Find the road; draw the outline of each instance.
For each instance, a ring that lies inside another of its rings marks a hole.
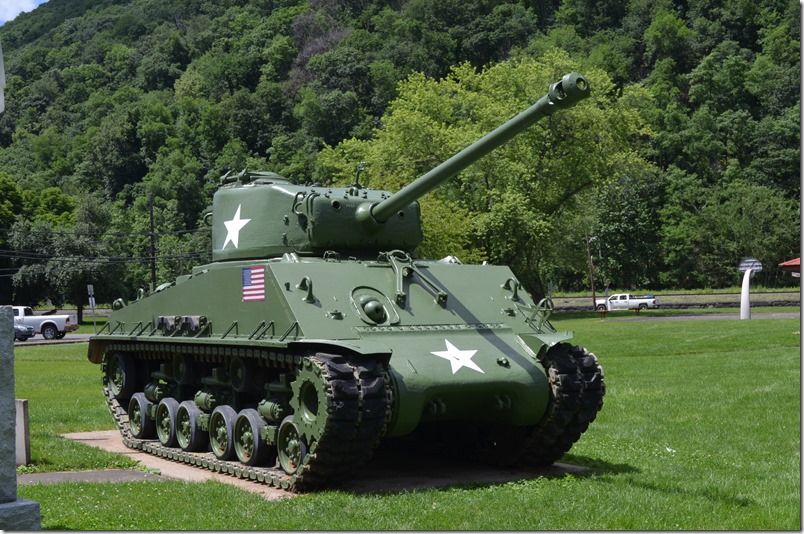
[[[78,334],[68,333],[64,338],[55,340],[47,340],[38,335],[25,341],[19,341],[15,340],[14,345],[17,346],[31,346],[38,345],[61,344],[79,343],[86,342],[93,334]]]
[[[709,320],[740,320],[740,312],[732,313],[689,314],[666,316],[652,316],[649,311],[640,315],[636,315],[632,312],[628,314],[612,312],[603,320],[610,321],[634,322],[657,321]],[[45,340],[39,335],[24,342],[15,341],[15,346],[25,346],[78,343],[86,342],[93,334],[70,334],[59,340]],[[753,313],[750,319],[796,319],[801,317],[800,312],[773,312],[769,313]]]

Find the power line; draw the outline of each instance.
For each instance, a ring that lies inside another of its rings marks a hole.
[[[154,260],[158,261],[174,259],[199,258],[211,253],[208,251],[192,251],[173,254],[150,256],[82,256],[78,255],[62,256],[39,253],[19,254],[18,251],[0,249],[0,258],[7,258],[19,260],[42,261],[57,261],[67,263],[94,263],[111,264],[142,263]]]
[[[139,257],[128,257],[118,256],[108,257],[52,256],[41,255],[39,258],[26,258],[26,259],[44,262],[52,260],[66,265],[60,266],[61,270],[74,271],[80,270],[80,267],[71,267],[70,264],[85,264],[89,263],[101,266],[110,266],[148,263],[154,261],[165,261],[178,260],[201,259],[210,254],[210,251],[196,251],[176,254],[158,255],[154,257],[147,256]],[[13,277],[23,266],[20,267],[0,268],[0,278],[4,278]],[[5,255],[8,251],[0,250],[0,257],[7,257],[13,259],[18,259],[11,255]],[[34,265],[42,265],[42,263],[38,263]]]
[[[44,230],[28,230],[18,229],[0,228],[0,233],[4,233],[8,235],[18,232],[23,232],[28,235],[57,235],[80,236],[94,236],[117,237],[126,237],[130,238],[137,237],[150,237],[152,232],[132,233],[128,234],[124,233],[91,232]],[[205,231],[211,231],[210,227],[202,227],[202,228],[164,232],[154,232],[155,237],[162,236],[190,234]]]

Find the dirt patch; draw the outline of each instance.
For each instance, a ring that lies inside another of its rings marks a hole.
[[[578,474],[585,472],[588,468],[558,463],[546,468],[501,468],[474,465],[468,466],[465,462],[437,457],[430,457],[417,453],[409,453],[381,448],[372,460],[347,481],[343,481],[336,489],[356,493],[399,492],[461,484],[495,484],[544,477],[560,477],[567,473]],[[144,466],[159,470],[158,478],[167,478],[195,482],[215,480],[257,493],[271,501],[291,497],[295,494],[262,484],[242,480],[233,476],[217,473],[161,458],[127,448],[123,443],[118,430],[64,434],[65,438],[73,440],[114,453],[125,454]],[[97,475],[95,481],[113,482],[128,475],[101,470],[107,475]],[[19,483],[36,483],[36,475],[21,475]],[[47,475],[49,482],[60,481],[57,472],[39,475]],[[73,481],[75,474],[63,473],[61,479]]]

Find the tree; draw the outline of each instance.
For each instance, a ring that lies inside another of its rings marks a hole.
[[[620,105],[620,100],[612,96],[610,78],[601,70],[588,71],[593,96],[573,109],[566,110],[534,126],[458,175],[422,201],[425,240],[421,248],[436,258],[454,253],[453,243],[464,250],[468,260],[482,259],[511,266],[530,292],[544,295],[543,268],[562,259],[550,256],[549,241],[563,238],[555,233],[554,219],[574,208],[573,199],[580,192],[617,176],[639,158],[628,143],[628,136],[645,125],[637,112]],[[368,162],[368,182],[371,187],[397,190],[532,104],[559,75],[578,68],[565,54],[554,52],[539,61],[529,59],[502,63],[479,72],[467,64],[455,68],[447,78],[436,81],[414,74],[399,87],[399,95],[382,121],[383,126],[370,141],[348,140],[333,148],[324,148],[319,157],[319,176],[327,175],[337,183],[351,183],[358,160]],[[431,239],[435,216],[440,233],[448,225],[452,239],[442,248],[433,246]],[[451,205],[461,216],[452,221],[444,221],[442,215]],[[623,100],[648,97],[642,90],[627,93]],[[428,213],[427,204],[435,201],[447,207]]]
[[[662,265],[662,258],[659,252],[661,240],[659,233],[662,225],[657,211],[663,204],[663,191],[658,170],[647,165],[622,171],[617,181],[599,186],[596,191],[593,211],[595,219],[591,225],[590,231],[595,240],[592,248],[599,277],[607,285],[624,289],[657,288]]]
[[[690,43],[696,33],[689,29],[683,20],[675,13],[671,11],[656,14],[644,35],[646,58],[651,65],[659,60],[669,58],[674,60],[683,73],[691,66],[690,59],[691,47]]]
[[[749,184],[741,180],[722,186],[703,187],[691,176],[676,172],[671,178],[667,205],[661,210],[663,255],[667,264],[662,274],[663,283],[675,287],[721,287],[738,284],[739,275],[735,267],[743,257],[757,257],[764,265],[773,266],[798,254],[800,207],[795,200],[787,199],[779,192],[764,186]],[[772,282],[775,269],[768,269],[759,275],[759,283]]]
[[[0,172],[0,248],[3,252],[0,258],[0,299],[4,302],[12,302],[12,288],[11,279],[14,270],[12,264],[8,243],[8,235],[17,215],[23,211],[23,201],[21,192],[10,176]]]
[[[14,275],[13,282],[19,300],[33,304],[47,298],[56,306],[69,302],[77,306],[78,321],[82,321],[84,307],[87,303],[86,284],[94,284],[98,298],[106,297],[118,288],[122,266],[110,258],[108,242],[101,238],[110,221],[108,205],[98,196],[84,195],[78,199],[75,214],[75,226],[64,227],[44,218],[34,222],[20,217],[14,224],[10,242],[16,254],[18,270]]]

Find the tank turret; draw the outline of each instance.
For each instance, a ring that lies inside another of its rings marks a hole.
[[[558,110],[571,107],[589,95],[589,86],[582,74],[570,73],[558,82],[551,84],[547,93],[533,105],[422,176],[395,194],[355,186],[337,188],[295,185],[277,174],[261,172],[229,175],[222,178],[223,187],[217,192],[213,202],[213,260],[238,260],[281,256],[286,253],[319,254],[329,250],[351,255],[375,254],[384,250],[413,250],[422,240],[419,206],[415,201],[535,123]]]

